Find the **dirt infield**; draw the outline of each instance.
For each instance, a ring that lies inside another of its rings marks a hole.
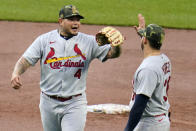
[[[39,85],[40,75],[39,64],[31,68],[22,76],[23,88],[16,90],[10,88],[10,78],[14,65],[18,59],[26,49],[38,35],[57,28],[59,24],[53,23],[40,23],[14,22],[0,21],[0,57],[1,61],[0,68],[1,75],[0,76],[0,131],[42,131],[39,108],[39,96],[40,92]],[[172,62],[172,67],[173,71],[172,78],[170,83],[169,98],[171,104],[172,116],[171,131],[196,131],[196,59],[196,30],[181,30],[165,29],[166,35],[162,51],[169,56]],[[126,38],[126,40],[122,48],[122,54],[120,58],[108,61],[103,64],[97,60],[94,60],[91,64],[88,75],[87,82],[87,96],[89,105],[96,104],[112,103],[128,105],[132,89],[130,87],[132,76],[142,60],[142,54],[140,50],[140,41],[133,28],[129,27],[116,27],[123,33]],[[123,131],[127,121],[128,117],[127,115],[107,115],[91,113],[88,113],[85,131]],[[93,35],[104,26],[82,25],[81,27],[81,31]]]

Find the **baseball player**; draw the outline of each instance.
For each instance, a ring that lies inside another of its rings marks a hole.
[[[144,58],[141,64],[136,71],[134,75],[133,82],[133,92],[132,97],[130,103],[130,107],[131,109],[128,122],[124,131],[170,131],[170,122],[168,116],[168,112],[170,105],[168,101],[168,95],[169,83],[171,76],[171,63],[169,59],[165,54],[161,53],[160,49],[162,45],[162,42],[164,37],[164,33],[163,29],[159,26],[155,24],[150,24],[145,29],[145,21],[143,16],[140,14],[138,15],[139,23],[139,27],[136,27],[136,31],[141,37],[141,46],[143,53]]]
[[[111,58],[117,58],[120,54],[120,45],[116,46],[112,46],[109,44],[99,46],[94,36],[89,35],[79,32],[80,24],[80,19],[84,18],[78,11],[75,6],[71,5],[67,5],[62,8],[59,13],[59,29],[53,30],[47,33],[40,35],[23,54],[16,64],[13,73],[12,72],[11,84],[13,88],[18,89],[22,86],[20,79],[21,75],[31,66],[34,66],[40,59],[41,75],[40,86],[41,90],[40,99],[40,105],[39,105],[41,116],[42,123],[44,131],[83,131],[85,126],[87,111],[87,103],[85,91],[86,89],[86,79],[90,62],[96,58],[103,62]]]

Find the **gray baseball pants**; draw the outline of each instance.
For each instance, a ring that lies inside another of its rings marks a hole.
[[[45,94],[41,93],[40,98],[40,105],[39,105],[41,116],[42,123],[44,131],[83,131],[85,126],[87,111],[87,104],[86,95],[84,92],[82,95],[75,97],[74,97],[70,100],[63,102],[53,99],[49,97]]]
[[[141,118],[140,122],[138,124],[134,130],[135,131],[170,131],[170,122],[168,116],[162,115],[164,116],[154,117],[147,117]]]

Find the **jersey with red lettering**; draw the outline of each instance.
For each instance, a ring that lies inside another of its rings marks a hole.
[[[67,97],[82,93],[86,90],[86,79],[89,66],[90,62],[95,58],[97,58],[102,61],[103,61],[111,47],[110,45],[98,46],[94,36],[88,35],[80,32],[75,36],[68,39],[61,37],[57,30],[52,30],[54,31],[49,32],[38,37],[26,51],[22,56],[27,59],[30,64],[35,65],[40,58],[41,72],[41,78],[40,85],[41,91],[49,95],[55,95],[61,97]]]
[[[157,116],[163,114],[168,114],[168,112],[170,105],[168,101],[168,95],[169,83],[171,76],[171,63],[169,59],[165,54],[160,54],[162,55],[154,56],[150,56],[144,59],[140,66],[139,67],[136,71],[134,75],[133,84],[133,91],[132,98],[130,102],[130,107],[132,107],[134,103],[135,98],[134,100],[136,94],[142,94],[147,96],[150,98],[144,111],[142,115],[142,117],[146,117]]]

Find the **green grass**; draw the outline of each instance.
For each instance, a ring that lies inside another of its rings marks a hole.
[[[115,25],[128,26],[137,24],[137,14],[142,13],[145,17],[147,24],[151,23],[155,23],[165,27],[173,28],[177,28],[196,29],[196,0],[0,0],[0,20],[28,21],[43,22],[57,22],[58,17],[58,13],[62,6],[70,4],[76,5],[80,12],[85,18],[81,23],[90,24]]]

